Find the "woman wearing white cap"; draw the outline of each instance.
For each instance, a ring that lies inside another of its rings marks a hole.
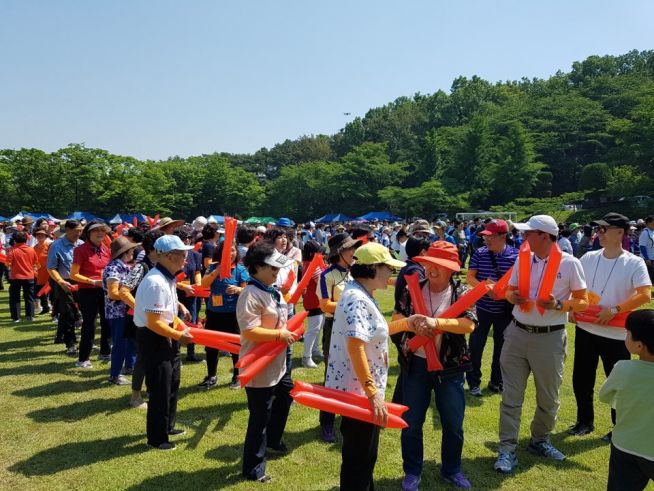
[[[280,269],[291,267],[292,261],[277,251],[271,241],[261,241],[249,248],[243,263],[248,269],[250,280],[244,290],[240,293],[236,308],[236,313],[241,335],[241,356],[248,352],[260,342],[281,341],[290,346],[297,338],[286,328],[288,317],[288,309],[283,296],[275,285]],[[244,447],[242,474],[248,479],[267,483],[271,478],[266,473],[266,449],[284,453],[287,449],[282,438],[292,400],[290,393],[294,385],[286,366],[286,354],[284,350],[245,386],[248,401],[249,417]]]

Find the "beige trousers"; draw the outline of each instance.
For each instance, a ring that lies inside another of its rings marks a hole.
[[[500,451],[514,452],[518,442],[522,408],[528,377],[533,372],[536,391],[537,406],[531,425],[531,436],[534,442],[547,441],[554,428],[560,403],[559,389],[563,379],[564,364],[567,352],[567,334],[565,329],[549,333],[536,334],[527,332],[515,325],[513,320],[504,331],[504,343],[500,358],[503,386],[499,425]]]

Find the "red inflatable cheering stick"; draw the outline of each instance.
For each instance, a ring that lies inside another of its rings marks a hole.
[[[314,386],[309,390],[305,390],[305,386],[312,384],[297,383],[291,392],[291,396],[299,403],[305,406],[335,414],[338,414],[373,424],[373,413],[368,399],[364,396],[343,391]],[[395,404],[391,407],[387,402],[388,418],[386,427],[391,428],[402,429],[409,426],[400,416],[409,408]]]
[[[562,253],[557,243],[553,243],[547,261],[537,298],[540,300],[545,301],[549,300],[557,275],[562,257]],[[544,313],[544,308],[537,305],[537,309],[542,316]]]
[[[245,367],[241,371],[238,377],[241,387],[245,387],[248,383],[286,349],[287,344],[280,342],[270,342],[265,344],[273,345],[265,353],[259,356]],[[297,329],[292,331],[298,339],[304,332],[304,326],[300,323]],[[305,311],[301,314],[296,315],[292,320],[300,316],[303,321],[309,313]],[[248,354],[252,352],[251,350]]]
[[[232,266],[231,255],[232,245],[234,241],[237,227],[237,221],[235,218],[224,216],[225,226],[225,232],[224,243],[220,263],[220,274],[219,276],[221,280],[228,279],[231,275]]]
[[[496,300],[502,300],[506,298],[506,294],[508,287],[509,282],[513,271],[513,267],[511,267],[494,285],[492,289],[494,294],[495,294]]]
[[[300,296],[304,290],[307,286],[313,275],[316,269],[322,264],[324,264],[323,256],[319,253],[316,253],[303,274],[302,280],[300,281],[291,297],[288,302],[290,304],[296,304],[299,300]]]
[[[419,277],[417,273],[413,273],[404,277],[406,281],[414,312],[426,316],[431,316],[431,312],[427,311],[419,281]],[[414,336],[410,341],[409,347],[414,339],[419,338],[419,345],[415,350],[411,348],[415,352],[420,346],[424,347],[428,371],[438,371],[443,369],[437,352],[435,340],[424,336]],[[435,335],[440,335],[440,332]]]

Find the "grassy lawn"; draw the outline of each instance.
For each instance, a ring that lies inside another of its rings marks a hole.
[[[0,292],[0,412],[4,418],[0,430],[1,489],[212,489],[251,490],[257,486],[240,478],[240,462],[247,417],[245,392],[227,389],[232,361],[221,357],[219,364],[219,388],[204,392],[195,387],[207,373],[204,363],[183,366],[178,413],[178,426],[187,430],[187,434],[177,439],[178,451],[167,453],[148,450],[145,441],[145,412],[128,407],[129,387],[117,387],[107,383],[108,365],[94,361],[94,369],[85,371],[74,368],[74,360],[64,355],[62,345],[53,345],[54,328],[47,315],[32,323],[12,324],[9,318],[7,292]],[[524,450],[528,437],[528,426],[535,407],[533,383],[529,387],[524,406],[519,467],[515,475],[507,477],[496,474],[492,468],[497,448],[497,436],[499,395],[467,399],[463,469],[477,489],[573,489],[598,490],[606,487],[609,447],[598,438],[609,430],[609,409],[604,404],[596,403],[596,433],[582,438],[567,437],[565,431],[575,420],[576,410],[571,381],[574,331],[569,327],[570,340],[565,382],[561,391],[562,405],[553,441],[569,457],[564,463],[554,463],[533,457]],[[294,404],[289,418],[285,440],[291,450],[290,455],[270,460],[268,470],[274,479],[269,489],[298,490],[329,490],[337,488],[340,462],[340,446],[321,443],[318,439],[317,411]],[[402,471],[399,430],[384,430],[382,434],[375,476],[378,489],[399,490]],[[422,490],[449,489],[438,478],[440,435],[438,417],[430,411],[425,426],[425,465]],[[313,382],[322,382],[322,369],[312,370],[295,368],[292,378]],[[389,290],[378,295],[385,313],[390,315],[393,291]],[[485,358],[484,387],[489,373],[491,336]],[[398,372],[393,365],[387,393],[390,397]],[[302,347],[299,343],[294,349],[294,366],[299,367]],[[605,378],[598,372],[598,384]]]

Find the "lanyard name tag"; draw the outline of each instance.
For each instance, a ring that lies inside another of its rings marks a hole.
[[[215,307],[219,307],[223,306],[223,296],[221,295],[212,295],[212,306]]]

